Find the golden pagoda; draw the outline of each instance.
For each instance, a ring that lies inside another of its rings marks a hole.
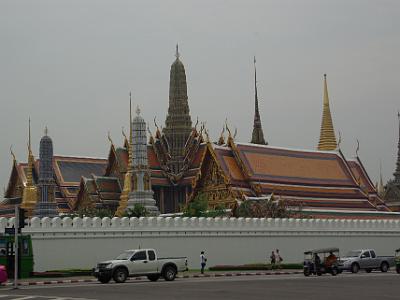
[[[33,183],[33,176],[32,171],[34,167],[34,159],[31,148],[31,139],[30,122],[29,118],[29,126],[28,149],[28,163],[26,175],[26,184],[23,191],[22,201],[20,207],[26,210],[29,217],[33,215],[37,202],[37,187]]]
[[[318,150],[325,151],[331,151],[337,149],[337,144],[333,126],[333,124],[329,104],[328,90],[327,87],[326,74],[324,74],[324,88],[323,111],[322,120],[321,124],[320,137],[318,145]]]
[[[126,211],[128,203],[129,195],[129,194],[132,190],[132,168],[133,164],[132,133],[132,124],[131,101],[131,92],[130,95],[130,121],[129,119],[130,124],[129,128],[130,134],[129,133],[128,155],[128,166],[127,171],[124,178],[124,183],[123,190],[121,193],[119,205],[116,212],[115,211],[115,216],[120,217],[122,217]]]

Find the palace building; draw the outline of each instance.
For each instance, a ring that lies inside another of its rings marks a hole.
[[[320,139],[316,150],[287,149],[268,145],[262,129],[257,88],[257,76],[254,58],[254,86],[255,90],[253,131],[250,143],[237,142],[226,124],[227,137],[222,132],[218,142],[212,142],[204,125],[192,124],[188,100],[186,72],[177,48],[176,57],[170,68],[169,105],[164,128],[160,129],[156,123],[155,133],[149,132],[148,144],[140,146],[140,154],[133,154],[132,127],[128,137],[124,135],[122,146],[115,145],[109,136],[110,150],[106,159],[71,157],[54,155],[52,161],[53,172],[49,166],[49,159],[41,152],[48,150],[50,141],[46,131],[45,146],[40,151],[40,159],[35,160],[29,145],[28,154],[28,163],[18,163],[14,156],[11,174],[4,200],[0,205],[0,215],[12,215],[14,204],[30,207],[33,214],[44,215],[34,211],[34,207],[49,207],[48,203],[56,203],[57,213],[66,213],[89,207],[108,208],[120,215],[126,208],[137,186],[134,177],[140,175],[146,187],[147,195],[152,195],[159,211],[163,213],[179,212],[181,208],[201,193],[206,195],[210,208],[221,206],[233,208],[243,201],[257,201],[273,194],[275,199],[285,200],[308,213],[322,217],[391,217],[390,210],[378,194],[359,158],[346,159],[337,144],[330,110],[326,74],[324,78],[324,95]],[[138,156],[142,161],[147,150],[147,162],[137,169],[132,169]],[[46,176],[40,174],[46,165]],[[145,136],[142,129],[140,136]],[[46,164],[40,163],[45,158]]]

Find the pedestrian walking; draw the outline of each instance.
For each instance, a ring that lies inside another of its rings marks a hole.
[[[282,267],[281,263],[283,260],[283,259],[280,254],[279,249],[276,249],[275,257],[275,261],[276,263],[277,269],[282,269]]]
[[[204,253],[204,251],[201,251],[200,259],[201,265],[201,274],[204,274],[204,270],[206,265],[207,259]]]
[[[270,260],[271,268],[273,270],[275,267],[276,259],[274,251],[273,250],[270,256]]]

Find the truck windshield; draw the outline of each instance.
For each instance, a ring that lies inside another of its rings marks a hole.
[[[357,257],[359,256],[361,251],[349,251],[346,256],[349,257]]]
[[[130,259],[134,252],[135,251],[126,251],[124,252],[117,257],[116,260],[126,260]]]

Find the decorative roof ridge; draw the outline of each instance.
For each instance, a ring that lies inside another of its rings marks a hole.
[[[377,214],[388,215],[396,215],[400,217],[400,212],[395,212],[379,211],[375,211],[357,210],[349,210],[345,209],[341,210],[337,209],[331,209],[325,210],[327,209],[322,209],[306,208],[308,209],[303,209],[303,211],[307,211],[324,212],[347,212],[352,213],[369,214],[373,213]],[[362,219],[365,221],[368,219]],[[374,220],[376,219],[372,219],[370,220]]]
[[[296,148],[291,148],[279,146],[263,145],[250,143],[244,142],[236,142],[236,145],[241,145],[255,147],[266,148],[280,150],[294,151],[301,152],[319,153],[322,154],[334,154],[339,155],[339,150],[332,150],[332,151],[308,149]]]
[[[58,158],[75,159],[83,159],[96,160],[100,160],[107,161],[107,158],[95,157],[86,156],[82,156],[76,155],[78,156],[74,156],[64,155],[57,154],[53,155],[54,158]]]
[[[250,180],[250,182],[256,182],[262,185],[273,184],[273,185],[282,186],[302,187],[309,188],[327,189],[331,189],[350,190],[355,190],[359,191],[361,189],[357,186],[342,186],[338,185],[324,186],[317,185],[301,184],[296,184],[282,183],[270,181],[264,181],[254,180]]]

